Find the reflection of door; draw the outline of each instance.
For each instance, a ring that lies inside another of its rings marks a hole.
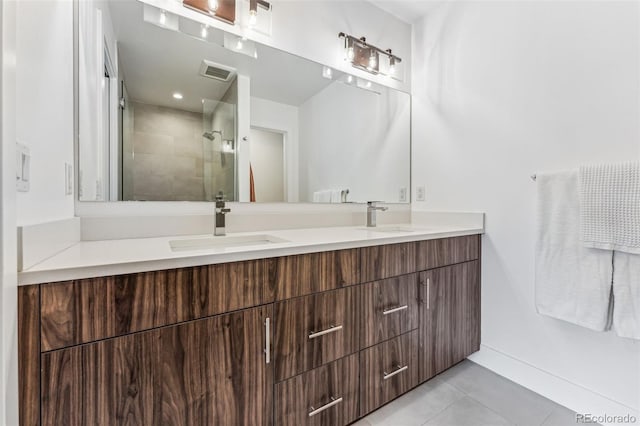
[[[121,96],[120,100],[121,124],[121,136],[122,146],[120,164],[121,164],[122,196],[121,200],[133,200],[133,164],[133,131],[134,127],[133,106],[131,105],[129,97],[124,81],[121,81]]]
[[[281,202],[286,201],[285,196],[284,171],[284,137],[282,133],[253,128],[252,127],[250,141],[250,161],[253,172],[256,198],[256,202]]]

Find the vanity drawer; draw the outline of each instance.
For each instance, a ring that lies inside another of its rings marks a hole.
[[[362,282],[366,282],[417,272],[416,265],[416,243],[406,243],[365,247],[360,249],[361,265],[361,276]]]
[[[418,306],[418,274],[408,274],[363,285],[361,291],[361,307],[362,311],[361,332],[361,347],[365,348],[418,328],[419,323]]]
[[[359,349],[359,286],[331,291],[289,300],[277,303],[275,311],[274,346],[275,381],[280,381],[297,374],[307,371],[355,352]]]
[[[360,415],[363,416],[418,385],[418,331],[413,331],[360,352]]]
[[[478,259],[480,252],[480,235],[464,236],[430,240],[417,242],[417,270],[421,271],[460,263]]]
[[[360,264],[359,249],[342,250],[281,257],[277,259],[276,276],[277,300],[284,300],[294,297],[307,295],[324,291],[337,289],[360,283]]]
[[[272,302],[275,297],[275,259],[261,259],[248,261],[115,276],[45,284],[41,285],[41,339],[42,351],[52,350],[206,317]]]
[[[349,424],[358,418],[358,383],[359,377],[358,354],[353,354],[282,382],[275,386],[275,424],[279,426],[318,425],[333,425],[337,426]]]

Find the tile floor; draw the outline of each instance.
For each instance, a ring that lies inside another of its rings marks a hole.
[[[465,360],[433,379],[355,423],[354,426],[499,426],[507,425],[528,426],[567,426],[576,425],[574,412],[543,397],[470,361]]]

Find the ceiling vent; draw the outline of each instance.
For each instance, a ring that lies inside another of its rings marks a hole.
[[[217,80],[227,82],[231,81],[236,74],[235,69],[219,64],[205,60],[203,60],[200,69],[200,74],[205,77],[211,78]]]

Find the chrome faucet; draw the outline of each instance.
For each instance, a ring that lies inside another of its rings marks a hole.
[[[376,227],[376,213],[378,210],[383,211],[385,211],[389,209],[386,207],[378,207],[377,205],[378,201],[368,201],[367,204],[367,227]]]
[[[214,236],[226,236],[225,223],[225,215],[231,211],[231,209],[225,207],[224,195],[221,191],[216,197],[215,206],[215,215]]]

